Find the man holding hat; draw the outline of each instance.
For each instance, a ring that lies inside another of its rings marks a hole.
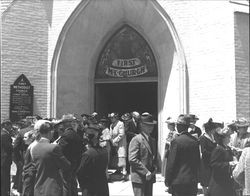
[[[189,115],[179,115],[176,125],[179,136],[172,140],[170,147],[170,150],[168,158],[168,162],[166,167],[165,176],[165,182],[166,186],[169,186],[169,191],[172,195],[177,196],[193,196],[197,194],[198,188],[197,186],[198,182],[198,170],[200,161],[199,144],[198,140],[189,133],[188,130],[190,123],[190,119]]]
[[[133,190],[135,196],[152,196],[153,188],[153,184],[155,181],[155,174],[157,170],[156,162],[157,158],[156,146],[156,142],[150,135],[152,132],[156,123],[153,119],[152,115],[148,113],[143,113],[140,118],[139,125],[141,133],[132,138],[129,147],[129,160],[131,171],[130,171]]]

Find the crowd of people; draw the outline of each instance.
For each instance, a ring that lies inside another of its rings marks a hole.
[[[82,114],[79,120],[72,114],[64,114],[61,119],[43,118],[39,116],[27,117],[17,122],[6,120],[1,123],[1,196],[9,196],[12,190],[16,190],[17,195],[28,196],[78,196],[78,186],[83,196],[109,196],[108,182],[112,180],[112,175],[121,175],[120,180],[126,181],[130,178],[135,196],[151,196],[153,192],[153,184],[156,180],[155,175],[159,170],[158,166],[156,137],[154,138],[157,122],[151,114],[146,112],[140,114],[135,111],[121,115],[114,112],[104,117],[95,112],[91,114]],[[163,161],[163,170],[167,191],[174,196],[190,196],[197,195],[199,182],[202,185],[204,196],[231,196],[250,195],[250,135],[248,131],[249,123],[246,119],[242,118],[227,124],[220,122],[216,122],[211,118],[203,125],[202,129],[196,126],[196,121],[200,119],[195,115],[187,114],[180,114],[176,120],[170,117],[166,120],[168,130]],[[13,161],[16,166],[16,173],[11,180],[10,169]],[[109,167],[115,170],[111,175],[108,171]],[[13,181],[13,186],[9,187]]]
[[[203,194],[206,196],[245,196],[250,195],[250,134],[248,131],[249,123],[244,117],[224,125],[224,122],[215,122],[211,117],[203,126],[204,131],[202,135],[201,129],[195,125],[197,120],[199,120],[196,115],[180,115],[176,123],[169,117],[166,122],[168,124],[169,132],[166,142],[165,151],[165,183],[170,193],[175,196],[190,196],[197,195],[197,184],[200,183],[203,189]]]

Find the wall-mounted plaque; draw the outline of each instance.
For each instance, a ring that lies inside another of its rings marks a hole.
[[[110,39],[105,46],[103,50],[100,55],[97,65],[95,79],[112,78],[121,78],[144,77],[157,77],[157,68],[155,59],[152,51],[150,47],[146,41],[138,32],[128,25],[125,25],[117,31]]]
[[[15,122],[26,117],[27,116],[32,116],[33,114],[33,87],[29,81],[24,74],[21,74],[14,83],[15,84],[11,85],[10,99],[10,120],[14,122]]]

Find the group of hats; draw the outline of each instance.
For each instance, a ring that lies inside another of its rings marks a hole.
[[[121,117],[121,118],[123,121],[127,121],[132,119],[132,117],[135,117],[139,119],[141,123],[152,125],[150,124],[157,124],[157,120],[156,122],[153,118],[153,115],[147,112],[145,112],[140,115],[138,112],[134,111],[135,112],[127,113],[123,114]],[[108,116],[111,118],[113,117],[118,118],[118,114],[116,113],[112,113]]]
[[[193,114],[180,114],[177,119],[178,120],[174,120],[172,117],[168,117],[166,121],[165,122],[169,124],[179,124],[186,125],[190,125],[190,123],[194,122],[200,119],[195,115]]]

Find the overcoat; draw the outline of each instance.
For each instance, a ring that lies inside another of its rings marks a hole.
[[[229,164],[230,161],[233,161],[233,156],[232,151],[228,148],[220,145],[216,145],[218,146],[213,150],[211,157],[211,161],[212,173],[209,185],[209,190],[208,188],[209,193],[213,196],[235,196],[235,192],[233,186],[233,180],[231,176],[232,170],[231,172],[231,168]]]
[[[131,176],[131,181],[135,183],[139,183],[141,184],[145,183],[146,179],[146,175],[148,171],[153,172],[155,171],[156,167],[157,156],[156,151],[156,144],[155,140],[151,137],[149,135],[149,141],[147,140],[143,134],[142,132],[134,137],[133,138],[130,143],[129,148],[129,161],[131,168],[130,172]],[[154,183],[155,181],[155,175],[151,178],[151,182]]]
[[[172,141],[170,146],[170,150],[166,167],[165,176],[165,182],[168,186],[181,185],[197,185],[198,181],[198,172],[200,161],[199,143],[197,139],[187,132],[183,132],[174,139]]]
[[[48,140],[44,138],[41,138],[39,142],[31,149],[31,155],[32,159],[34,162],[36,170],[36,178],[34,190],[34,195],[37,196],[62,196],[63,194],[63,180],[61,176],[60,171],[69,170],[70,168],[70,163],[63,155],[61,151],[61,148],[56,144],[50,144]]]
[[[82,190],[82,195],[85,196],[109,196],[108,180],[107,179],[106,174],[106,170],[108,163],[108,153],[106,149],[107,148],[95,147],[90,147],[87,151],[82,154],[80,165],[77,171],[77,174],[81,190]]]
[[[111,141],[113,145],[117,150],[118,157],[124,157],[128,156],[126,154],[127,144],[126,137],[125,133],[124,124],[122,121],[118,121],[114,124],[111,124],[110,128],[111,140]]]
[[[215,148],[217,144],[204,134],[199,138],[200,142],[201,152],[202,157],[201,155],[200,173],[199,171],[200,182],[202,186],[208,187],[211,176],[212,170],[210,163],[211,156],[212,152]]]

